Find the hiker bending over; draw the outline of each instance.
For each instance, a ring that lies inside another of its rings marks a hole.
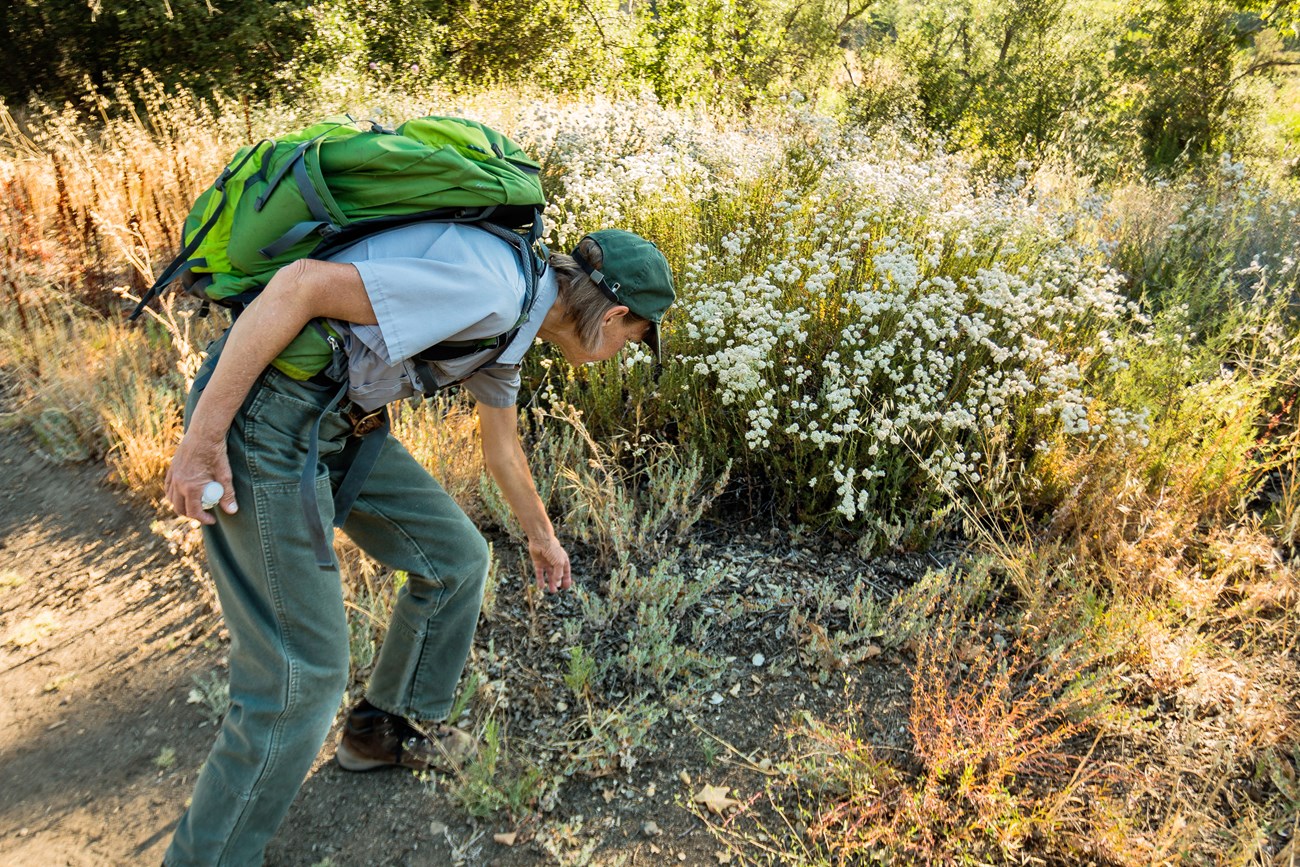
[[[658,321],[674,298],[668,263],[654,245],[631,233],[608,229],[585,236],[571,256],[553,255],[541,276],[526,274],[517,247],[483,227],[453,223],[420,223],[374,235],[326,261],[300,260],[281,269],[222,339],[214,342],[186,405],[187,430],[167,475],[167,496],[178,513],[202,522],[208,557],[230,638],[230,708],[166,856],[166,865],[258,864],[328,734],[349,677],[349,631],[331,542],[334,524],[383,566],[407,573],[363,700],[348,715],[335,756],[343,768],[356,771],[395,766],[423,769],[465,759],[476,750],[471,736],[443,724],[471,645],[488,567],[488,545],[456,503],[388,431],[382,408],[391,401],[460,382],[476,399],[485,464],[525,531],[538,587],[554,592],[571,586],[570,559],[543,509],[518,438],[516,402],[520,363],[536,337],[556,345],[571,364],[611,359],[631,340],[658,350]],[[324,328],[336,350],[333,368],[306,380],[289,377],[272,363],[304,328]],[[203,510],[202,490],[215,479],[225,489],[217,510]]]

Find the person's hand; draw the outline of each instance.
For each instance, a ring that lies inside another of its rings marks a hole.
[[[165,495],[177,514],[197,520],[204,524],[213,524],[216,518],[202,507],[202,493],[205,486],[212,481],[220,483],[223,489],[219,507],[228,514],[234,514],[237,510],[230,467],[223,438],[215,442],[204,442],[188,434],[182,440],[167,472],[165,482]]]
[[[535,571],[537,587],[549,592],[557,592],[570,587],[572,583],[570,561],[569,556],[556,537],[552,536],[546,539],[536,540],[530,538],[528,547]]]

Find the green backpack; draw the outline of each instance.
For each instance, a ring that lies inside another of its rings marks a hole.
[[[542,263],[533,249],[542,231],[541,211],[545,204],[540,182],[540,166],[507,137],[482,124],[458,118],[431,116],[410,120],[392,131],[369,122],[362,130],[348,117],[331,117],[303,130],[240,149],[212,186],[198,197],[183,224],[184,248],[151,287],[132,314],[132,320],[173,281],[180,277],[193,295],[238,311],[252,301],[279,268],[301,258],[322,258],[357,240],[383,230],[421,221],[477,222],[512,243],[519,255],[531,291]],[[317,323],[299,334],[272,365],[296,379],[308,379],[327,367],[332,355],[328,330]],[[460,355],[503,342],[509,335],[467,346]]]

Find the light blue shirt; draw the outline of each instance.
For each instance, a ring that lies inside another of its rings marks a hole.
[[[375,326],[330,321],[331,326],[341,335],[349,363],[349,399],[368,412],[397,399],[422,394],[420,380],[413,372],[413,356],[442,341],[469,341],[488,338],[510,331],[520,317],[526,288],[518,254],[506,241],[474,226],[454,223],[421,223],[394,229],[366,238],[330,257],[332,261],[353,263],[359,272],[377,318]],[[480,403],[498,408],[515,405],[520,384],[519,367],[557,293],[554,271],[548,268],[539,280],[531,314],[507,346],[430,364],[439,387],[461,382]]]

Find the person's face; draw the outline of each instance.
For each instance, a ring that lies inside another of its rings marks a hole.
[[[639,342],[644,339],[650,327],[649,323],[642,320],[629,321],[627,317],[628,307],[618,305],[607,312],[602,325],[600,342],[598,346],[589,348],[575,344],[561,346],[567,361],[575,365],[593,363],[613,358],[624,348],[629,341]]]

